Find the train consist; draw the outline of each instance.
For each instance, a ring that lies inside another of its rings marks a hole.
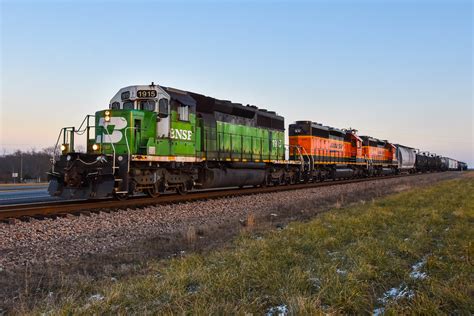
[[[109,108],[87,116],[79,128],[67,127],[61,130],[56,146],[60,148],[60,154],[54,156],[49,174],[50,181],[49,190],[51,195],[71,199],[115,197],[121,200],[137,193],[144,193],[154,198],[163,192],[172,191],[182,194],[194,189],[253,186],[280,185],[324,180],[419,172],[428,172],[467,169],[467,165],[452,159],[418,151],[412,148],[367,136],[358,136],[355,129],[337,129],[310,121],[299,121],[289,125],[289,143],[285,142],[285,125],[283,117],[252,105],[243,105],[213,98],[195,93],[152,84],[131,86],[120,89],[110,102]],[[75,137],[83,134],[87,139],[87,149],[84,153],[75,151]]]

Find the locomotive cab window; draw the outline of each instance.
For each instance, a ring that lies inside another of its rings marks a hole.
[[[169,104],[167,99],[160,99],[158,105],[158,113],[159,117],[164,118],[168,116],[169,112]]]
[[[184,121],[189,121],[189,106],[184,105],[180,105],[179,107],[178,105],[178,116],[179,120]]]
[[[120,103],[118,102],[113,102],[110,108],[113,109],[117,110],[120,109]]]
[[[134,109],[134,105],[133,101],[125,101],[123,104],[123,109],[126,110],[132,110]]]
[[[141,101],[140,102],[140,110],[153,111],[155,111],[155,101],[151,100],[143,100]]]

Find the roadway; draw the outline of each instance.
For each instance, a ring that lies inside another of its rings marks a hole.
[[[58,200],[58,198],[49,196],[47,190],[48,184],[44,183],[45,184],[19,184],[15,185],[7,184],[6,185],[0,184],[0,205],[21,204],[25,203],[48,202]]]

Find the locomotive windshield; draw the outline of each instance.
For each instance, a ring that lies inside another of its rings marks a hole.
[[[128,110],[133,110],[134,108],[134,102],[132,101],[125,101],[123,104],[123,109]]]
[[[139,102],[140,106],[140,110],[153,111],[155,111],[155,104],[156,104],[154,100],[143,100]]]

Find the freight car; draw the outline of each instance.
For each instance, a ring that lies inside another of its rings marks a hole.
[[[452,171],[457,170],[458,170],[458,161],[454,160],[455,159],[448,158],[448,170]]]
[[[60,154],[54,154],[49,175],[49,194],[67,199],[116,197],[120,200],[137,193],[144,193],[154,198],[164,192],[176,192],[184,195],[188,190],[209,188],[278,185],[346,178],[376,176],[406,172],[426,172],[441,169],[452,170],[463,168],[454,160],[425,153],[414,153],[413,149],[368,136],[358,136],[355,129],[340,129],[309,121],[299,121],[289,125],[289,144],[285,144],[285,125],[283,117],[253,105],[244,105],[191,92],[152,84],[131,86],[120,89],[111,100],[108,108],[87,116],[79,128],[67,127],[62,129],[57,141],[56,148],[60,147]],[[76,135],[86,135],[86,153],[75,151]]]
[[[436,165],[438,169],[438,171],[447,171],[448,169],[448,163],[449,165],[448,159],[447,157],[437,156],[436,157]]]
[[[416,149],[412,148],[398,144],[396,146],[396,155],[398,163],[398,172],[401,173],[412,173],[416,172],[415,164],[416,158]]]
[[[434,171],[434,168],[435,164],[433,155],[427,152],[420,152],[416,154],[416,163],[415,161],[416,170],[420,172],[427,172]]]

